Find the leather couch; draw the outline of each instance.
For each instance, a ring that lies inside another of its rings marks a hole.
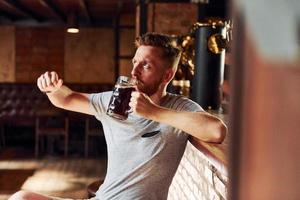
[[[41,110],[50,109],[54,108],[44,93],[40,92],[35,83],[0,83],[0,126],[2,123],[2,126],[9,125],[10,127],[23,126],[35,127],[35,119],[37,115]],[[89,93],[93,93],[107,91],[113,88],[113,84],[70,84],[66,83],[66,85],[75,91]],[[65,110],[60,109],[61,112],[65,112],[68,116],[76,121],[85,121],[86,115],[81,114],[77,114],[73,112],[63,111]]]

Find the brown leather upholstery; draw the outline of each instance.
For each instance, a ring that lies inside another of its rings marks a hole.
[[[18,84],[2,83],[0,86],[0,115],[4,123],[23,125],[34,126],[34,119],[36,111],[37,110],[43,107],[47,107],[51,106],[49,101],[45,95],[39,91],[35,84]]]
[[[48,109],[54,107],[50,102],[45,94],[39,91],[39,90],[35,83],[0,83],[0,120],[4,127],[8,125],[12,127],[19,126],[24,126],[35,127],[37,113],[42,110]],[[80,92],[89,93],[95,93],[100,92],[107,91],[112,89],[112,84],[70,84],[66,83],[72,90]],[[61,110],[61,111],[66,113],[66,114],[70,120],[70,123],[72,123],[76,126],[76,121],[80,122],[85,122],[86,115],[81,114],[77,114],[73,112],[69,112]]]
[[[6,123],[23,124],[34,125],[34,118],[38,110],[48,108],[52,106],[46,95],[39,91],[35,83],[0,83],[0,116]],[[112,89],[112,84],[66,84],[72,89],[76,91],[88,93],[100,92],[107,91]]]

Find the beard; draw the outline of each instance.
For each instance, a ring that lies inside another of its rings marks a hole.
[[[161,85],[161,80],[156,80],[154,83],[147,85],[142,81],[140,80],[138,80],[137,88],[139,92],[141,92],[147,94],[149,96],[151,96],[156,93],[159,89]]]

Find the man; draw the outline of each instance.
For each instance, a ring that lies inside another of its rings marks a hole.
[[[168,189],[184,152],[187,141],[189,135],[203,141],[220,143],[224,139],[227,129],[223,122],[217,118],[203,111],[198,104],[184,97],[172,94],[166,92],[167,85],[175,75],[180,56],[180,50],[172,46],[170,38],[165,35],[154,33],[148,33],[136,39],[137,50],[133,59],[133,68],[131,74],[138,82],[136,91],[132,93],[130,104],[133,112],[124,122],[105,115],[112,92],[107,92],[96,94],[87,94],[75,92],[64,86],[62,81],[55,72],[47,72],[39,77],[37,83],[40,90],[46,93],[53,105],[64,109],[93,115],[102,122],[108,149],[108,163],[107,174],[104,182],[96,193],[96,199],[105,200],[119,199],[126,200],[158,200],[167,199]],[[10,199],[32,199],[45,200],[54,198],[28,192],[17,192]]]

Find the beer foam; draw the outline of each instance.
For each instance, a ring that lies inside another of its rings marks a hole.
[[[118,84],[114,87],[117,88],[134,88],[135,90],[135,86],[133,85],[120,85]]]

